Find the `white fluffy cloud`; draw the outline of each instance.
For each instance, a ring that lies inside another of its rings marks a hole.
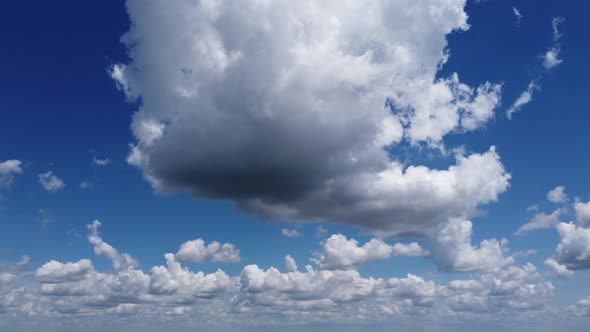
[[[74,263],[63,263],[53,260],[44,264],[44,265],[37,269],[35,273],[35,278],[44,283],[59,283],[83,280],[89,271],[93,270],[93,266],[90,260],[86,259],[83,259]]]
[[[111,74],[127,97],[141,101],[131,126],[136,139],[127,161],[142,170],[146,178],[161,192],[189,191],[199,197],[230,199],[243,209],[267,218],[297,221],[320,220],[360,225],[378,232],[397,234],[425,234],[425,229],[453,216],[471,215],[479,205],[497,200],[497,195],[507,189],[509,176],[505,172],[495,151],[459,157],[457,165],[447,170],[436,170],[392,162],[383,148],[403,141],[440,147],[442,138],[449,133],[470,131],[482,127],[491,119],[500,100],[501,86],[486,82],[474,88],[459,82],[458,75],[437,79],[437,72],[448,56],[446,37],[451,31],[468,29],[464,0],[430,1],[420,4],[408,0],[293,2],[260,1],[174,2],[129,0],[127,6],[132,25],[123,40],[130,49],[131,63],[113,66]]]
[[[571,270],[584,269],[590,268],[590,229],[586,228],[580,227],[573,223],[562,223],[557,224],[557,230],[560,237],[560,242],[557,247],[554,256],[555,261],[560,264]]]
[[[176,260],[184,262],[200,263],[210,259],[212,262],[220,262],[235,263],[240,262],[240,250],[230,243],[226,243],[222,244],[216,241],[211,242],[210,244],[206,245],[204,240],[199,238],[199,239],[188,241],[182,244],[181,245],[178,252],[174,256]]]
[[[284,259],[285,259],[285,266],[287,270],[291,272],[295,272],[298,271],[298,267],[294,258],[293,259],[290,255],[286,255]]]
[[[22,167],[21,169],[22,162],[18,160],[7,160],[0,163],[0,190],[5,189],[12,187],[13,181],[15,175],[22,174]]]
[[[574,207],[576,218],[577,223],[581,226],[586,228],[590,228],[590,201],[585,203],[578,201],[574,202]]]
[[[502,267],[514,262],[513,258],[504,256],[504,241],[500,242],[495,239],[484,240],[477,246],[471,245],[472,228],[472,224],[470,220],[456,219],[452,219],[434,235],[432,241],[432,253],[434,261],[438,264],[440,268],[447,271],[470,272],[484,272],[497,270]]]
[[[543,309],[546,298],[553,293],[553,285],[540,281],[535,267],[529,263],[522,267],[510,266],[482,274],[476,279],[454,280],[446,284],[439,284],[411,274],[404,277],[378,278],[363,276],[356,269],[316,269],[308,265],[300,272],[294,259],[287,254],[285,261],[288,273],[272,267],[264,269],[254,265],[245,266],[238,277],[229,276],[220,269],[212,273],[194,272],[182,266],[173,254],[166,253],[166,265],[153,267],[146,272],[133,266],[107,273],[97,271],[89,259],[64,263],[52,260],[39,267],[34,274],[34,280],[21,283],[23,276],[16,273],[29,261],[25,258],[18,264],[0,275],[0,313],[9,313],[12,320],[30,317],[73,320],[77,317],[130,321],[156,318],[162,320],[169,316],[191,320],[232,323],[242,326],[246,323],[260,324],[260,317],[265,317],[267,324],[293,322],[301,323],[335,321],[380,321],[400,318],[404,314],[414,317],[421,315],[432,317],[460,317],[466,313],[475,314],[504,313],[511,315]],[[92,319],[84,321],[85,326],[92,323]],[[375,244],[355,248],[367,249]]]
[[[562,209],[557,209],[550,214],[540,213],[535,214],[531,221],[525,224],[519,228],[515,234],[518,235],[522,235],[531,231],[536,230],[543,229],[547,229],[552,227],[558,224],[562,215],[563,211]]]
[[[123,270],[131,268],[139,267],[139,262],[134,258],[130,255],[126,253],[121,253],[116,249],[109,244],[103,241],[98,232],[98,228],[101,226],[101,222],[95,219],[91,224],[87,225],[87,226],[90,231],[88,238],[89,242],[94,246],[94,250],[95,254],[100,256],[104,255],[105,256],[112,261],[113,267],[117,270]]]
[[[38,180],[40,184],[43,188],[45,190],[48,192],[55,192],[60,190],[64,188],[66,183],[50,171],[38,175]]]
[[[571,313],[577,316],[590,317],[590,296],[587,297],[578,301],[574,304],[572,305],[568,308]]]
[[[553,258],[547,258],[544,262],[544,264],[548,266],[557,275],[561,277],[572,277],[575,273],[574,271],[570,270],[564,265],[560,264]]]
[[[557,203],[565,203],[569,200],[568,196],[565,191],[565,186],[558,186],[548,192],[547,194],[547,198],[550,202]]]
[[[374,238],[360,247],[357,240],[353,239],[349,239],[345,236],[341,234],[334,234],[324,241],[323,246],[323,250],[318,256],[317,261],[320,268],[330,270],[339,270],[356,268],[371,261],[389,259],[392,255],[407,256],[423,256],[428,253],[421,248],[420,244],[414,242],[409,244],[396,243],[395,245],[388,245],[380,239]]]

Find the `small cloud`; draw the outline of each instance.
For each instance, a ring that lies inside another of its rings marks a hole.
[[[547,194],[547,198],[550,202],[557,203],[565,203],[569,200],[568,196],[565,192],[565,186],[558,186],[548,192]]]
[[[315,234],[316,237],[323,237],[326,233],[327,235],[327,231],[323,225],[319,225],[316,229]]]
[[[512,114],[519,111],[527,104],[531,102],[533,98],[533,94],[535,90],[539,90],[540,88],[536,81],[531,81],[526,89],[509,108],[506,114],[507,114],[508,119],[512,119]]]
[[[46,230],[49,225],[49,224],[53,223],[53,220],[50,215],[48,211],[44,209],[39,209],[38,214],[39,218],[38,220],[42,228]]]
[[[38,175],[38,180],[42,187],[48,192],[55,192],[60,190],[64,188],[65,187],[65,183],[59,178],[55,175],[54,175],[52,171],[47,171],[49,172],[43,173]]]
[[[550,214],[540,213],[535,214],[531,221],[525,224],[518,229],[515,235],[523,235],[531,231],[538,230],[547,229],[552,227],[556,225],[560,222],[560,218],[563,212],[562,209],[557,209]]]
[[[560,48],[559,45],[555,45],[555,46],[551,48],[543,55],[542,56],[542,63],[545,68],[549,70],[557,66],[563,62],[563,61],[559,56],[560,52]]]
[[[94,182],[87,180],[89,181],[84,181],[80,183],[80,188],[85,190],[92,189],[94,186]]]
[[[12,187],[14,176],[22,174],[23,171],[21,167],[22,162],[18,160],[7,160],[0,163],[0,189],[9,189]]]
[[[554,41],[557,42],[563,35],[564,34],[559,31],[559,25],[560,25],[565,22],[565,18],[561,17],[555,17],[552,19],[553,37]]]
[[[287,237],[292,238],[297,237],[301,237],[302,235],[301,233],[294,229],[283,228],[281,231],[281,234]]]
[[[93,157],[93,164],[100,167],[106,166],[110,164],[111,164],[111,160],[107,158],[103,159],[98,159],[95,157]]]
[[[517,7],[513,6],[513,8],[512,6],[513,12],[516,17],[517,21],[517,25],[520,24],[521,20],[522,20],[523,16],[519,9]]]

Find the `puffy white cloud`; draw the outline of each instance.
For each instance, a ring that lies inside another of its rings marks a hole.
[[[531,81],[525,91],[521,93],[514,103],[510,106],[506,113],[509,120],[512,118],[513,113],[520,111],[525,105],[531,102],[533,98],[533,94],[535,90],[539,90],[540,88],[536,81]]]
[[[496,201],[500,193],[508,189],[510,176],[505,170],[493,146],[488,152],[466,156],[456,155],[457,163],[445,170],[436,170],[421,166],[406,167],[396,162],[391,162],[388,168],[376,174],[368,173],[361,176],[346,177],[329,183],[325,188],[295,202],[282,204],[270,203],[259,200],[249,200],[248,208],[272,219],[313,220],[332,220],[365,227],[376,233],[388,235],[426,235],[439,224],[444,223],[451,217],[472,215],[477,211],[478,205]]]
[[[206,274],[202,272],[194,273],[182,267],[173,254],[166,254],[167,267],[160,266],[151,268],[152,275],[150,278],[150,291],[157,294],[162,294],[173,295],[180,299],[189,299],[192,297],[197,297],[206,298],[219,295],[234,289],[234,281],[226,274],[221,269],[211,274]]]
[[[583,299],[579,300],[568,308],[569,310],[573,315],[580,316],[590,317],[590,296]]]
[[[74,263],[63,263],[53,260],[46,263],[36,270],[35,274],[35,278],[40,281],[46,283],[59,283],[77,281],[84,279],[89,272],[93,271],[93,266],[90,260],[86,259],[83,259]]]
[[[46,191],[51,192],[55,192],[60,190],[64,188],[65,187],[65,183],[60,178],[55,175],[54,175],[52,171],[47,171],[49,172],[43,173],[38,175],[38,180],[40,184]]]
[[[132,130],[136,139],[127,161],[140,168],[146,177],[159,192],[191,191],[195,196],[232,200],[241,208],[267,218],[297,221],[316,220],[362,225],[376,231],[400,234],[423,234],[429,226],[445,220],[450,216],[469,215],[480,205],[495,200],[507,187],[508,178],[495,151],[459,158],[457,165],[448,170],[434,170],[392,162],[383,148],[403,141],[440,147],[442,138],[449,133],[470,131],[482,127],[491,119],[500,100],[501,86],[486,82],[474,88],[459,82],[458,75],[437,79],[437,72],[448,56],[446,36],[453,31],[468,29],[464,0],[426,1],[419,5],[408,0],[293,2],[256,1],[180,2],[130,0],[126,3],[132,27],[123,39],[130,51],[131,63],[112,66],[111,74],[127,97],[141,101],[133,119]],[[457,177],[453,173],[482,161],[477,170],[468,168],[469,178]]]
[[[318,264],[321,269],[336,270],[355,268],[371,261],[389,259],[392,255],[415,256],[423,256],[428,253],[422,249],[419,244],[414,242],[409,244],[396,243],[392,246],[387,244],[380,239],[373,238],[362,246],[358,246],[358,242],[354,239],[349,239],[345,236],[341,234],[334,234],[324,241],[323,246],[323,250],[318,256],[317,260]]]
[[[441,228],[432,238],[432,257],[441,269],[448,271],[469,272],[483,272],[496,270],[515,261],[512,257],[505,257],[504,252],[504,244],[494,239],[484,240],[477,246],[471,245],[472,228],[472,224],[470,220],[456,219],[451,219],[448,223]]]
[[[554,256],[555,261],[570,270],[585,269],[590,268],[590,229],[580,227],[573,223],[562,223],[557,224],[557,230],[560,237],[560,242],[557,247]]]
[[[577,201],[574,203],[574,207],[576,218],[577,223],[581,226],[586,228],[590,228],[590,202],[582,203],[584,202]]]
[[[21,167],[22,162],[18,160],[7,160],[0,163],[0,190],[5,189],[12,187],[14,176],[17,175],[22,174],[23,171]]]
[[[543,229],[547,229],[554,226],[558,224],[562,215],[563,211],[562,209],[557,209],[550,214],[540,213],[535,214],[531,221],[525,224],[519,228],[515,234],[518,235],[522,235],[528,232],[535,230]]]
[[[490,273],[485,273],[477,280],[457,280],[451,282],[440,291],[448,297],[447,301],[450,308],[457,312],[473,312],[498,314],[504,312],[511,316],[517,311],[538,310],[545,306],[546,298],[554,293],[554,286],[548,282],[537,282],[540,276],[535,266],[529,263],[521,267],[513,266]]]
[[[544,262],[544,264],[551,268],[555,274],[556,274],[561,277],[572,277],[575,273],[574,271],[570,270],[564,265],[559,264],[554,258],[547,258]]]
[[[550,202],[557,203],[565,203],[569,200],[568,196],[565,192],[565,186],[558,186],[548,192],[547,194],[547,198]]]
[[[209,259],[214,262],[222,262],[235,263],[240,262],[240,250],[230,243],[226,243],[222,244],[216,241],[211,242],[210,244],[206,245],[204,240],[199,238],[199,239],[188,241],[182,244],[181,245],[178,252],[174,255],[176,260],[188,262],[199,263]]]
[[[94,250],[95,254],[100,256],[104,255],[105,256],[112,261],[113,267],[117,270],[121,270],[138,267],[140,263],[134,258],[126,253],[121,253],[116,249],[109,244],[103,241],[98,232],[98,228],[101,226],[101,222],[95,219],[91,224],[87,225],[87,226],[90,231],[90,233],[88,237],[88,241],[94,246]]]
[[[280,233],[284,236],[292,238],[295,237],[301,237],[302,235],[300,232],[294,229],[283,228]]]
[[[550,283],[538,281],[539,275],[532,264],[521,267],[511,266],[480,275],[478,279],[454,280],[446,284],[439,284],[411,274],[401,278],[378,278],[363,276],[356,270],[316,270],[308,265],[303,273],[298,270],[295,260],[289,254],[284,258],[288,272],[282,272],[273,267],[262,269],[255,265],[246,265],[238,277],[231,277],[220,269],[212,273],[194,272],[181,265],[173,253],[164,254],[167,263],[163,266],[153,266],[148,273],[133,267],[108,273],[96,271],[90,261],[86,259],[71,263],[52,261],[43,264],[34,274],[37,285],[28,282],[20,283],[16,276],[1,276],[4,283],[0,285],[0,312],[10,314],[12,319],[34,316],[37,322],[44,318],[74,319],[84,317],[83,323],[87,326],[95,319],[129,323],[134,320],[160,320],[168,316],[181,316],[202,322],[244,324],[259,324],[262,316],[270,325],[291,322],[304,323],[334,321],[345,322],[380,321],[420,315],[444,318],[461,317],[462,313],[495,314],[513,315],[543,308],[547,297],[553,293],[553,287]]]
[[[298,267],[295,260],[290,255],[286,255],[288,256],[285,256],[285,266],[288,271],[292,272],[296,272],[298,271]]]

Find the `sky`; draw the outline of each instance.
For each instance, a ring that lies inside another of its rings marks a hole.
[[[28,1],[2,3],[0,25],[2,76],[0,88],[0,331],[272,331],[464,331],[551,331],[562,328],[584,332],[590,322],[590,165],[587,99],[589,2],[424,0],[318,1],[229,0]]]

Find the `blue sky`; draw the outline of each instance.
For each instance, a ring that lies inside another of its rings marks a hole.
[[[34,331],[42,323],[49,330],[105,329],[116,330],[148,330],[166,323],[178,329],[331,331],[384,330],[394,322],[403,329],[438,331],[501,330],[550,331],[552,321],[581,332],[590,316],[590,209],[587,96],[589,5],[585,2],[492,1],[363,1],[290,4],[250,0],[241,5],[227,1],[130,1],[126,2],[17,2],[4,4],[1,26],[3,78],[0,82],[0,295],[0,329]],[[174,273],[174,264],[181,264],[184,274]],[[94,233],[90,226],[95,219],[101,222]]]

